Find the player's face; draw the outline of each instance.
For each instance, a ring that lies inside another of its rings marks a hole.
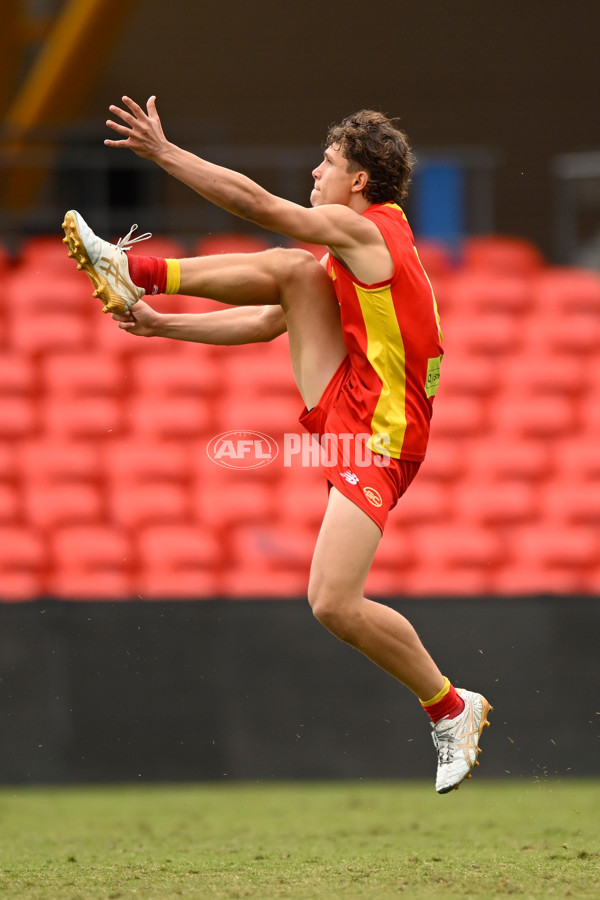
[[[348,160],[343,156],[340,145],[334,144],[327,148],[324,153],[324,158],[320,165],[313,170],[314,186],[310,199],[312,207],[321,205],[334,203],[348,205],[352,192],[351,188],[357,174],[348,171]]]

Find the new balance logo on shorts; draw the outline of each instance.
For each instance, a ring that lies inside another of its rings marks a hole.
[[[348,470],[340,473],[342,478],[343,478],[350,484],[354,485],[358,484],[359,480],[358,476],[354,473]]]

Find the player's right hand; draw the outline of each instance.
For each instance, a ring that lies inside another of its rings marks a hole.
[[[142,300],[138,300],[128,311],[122,314],[112,313],[112,319],[118,322],[118,327],[134,335],[151,337],[156,335],[160,316],[151,306]]]

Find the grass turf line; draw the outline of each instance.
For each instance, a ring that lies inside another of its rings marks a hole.
[[[22,788],[0,790],[0,897],[24,900],[105,900],[188,898],[375,898],[379,900],[402,897],[488,900],[510,895],[522,898],[597,898],[600,879],[599,813],[600,781],[561,781],[479,781],[443,798],[436,795],[430,783],[398,782],[216,784],[180,786],[147,786],[50,789]]]

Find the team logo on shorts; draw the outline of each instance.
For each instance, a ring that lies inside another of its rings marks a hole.
[[[370,503],[376,507],[380,507],[384,504],[381,496],[377,490],[371,487],[364,487],[363,492]]]

